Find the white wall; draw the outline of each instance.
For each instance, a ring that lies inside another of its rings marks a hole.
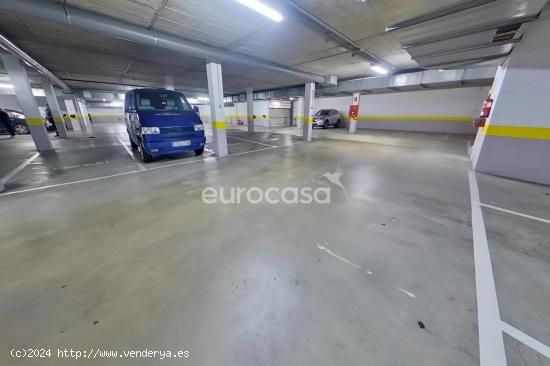
[[[105,122],[124,121],[124,111],[122,107],[104,108],[93,107],[87,104],[87,109],[89,114],[91,114],[92,118],[92,123],[101,122]]]
[[[224,112],[225,112],[226,124],[231,125],[237,125],[238,120],[242,121],[245,127],[247,124],[247,109],[246,102],[233,103],[235,106],[225,107]],[[256,117],[255,124],[261,126],[270,126],[268,101],[263,100],[259,100],[253,102],[253,110]],[[199,105],[199,112],[203,122],[211,122],[210,113],[210,105]]]
[[[10,109],[15,110],[21,110],[21,108],[18,101],[17,100],[16,96],[13,94],[0,94],[0,108]],[[45,106],[47,102],[45,97],[35,97],[36,100],[39,107],[41,107]]]
[[[472,125],[473,118],[479,116],[479,112],[482,102],[488,91],[488,87],[474,87],[472,88],[464,88],[418,91],[368,95],[361,96],[357,128],[364,128],[415,131],[476,134],[476,129]],[[348,112],[352,97],[339,97],[315,98],[315,110],[332,108],[341,111],[343,121],[347,119]]]

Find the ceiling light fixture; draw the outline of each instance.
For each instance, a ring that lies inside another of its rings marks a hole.
[[[283,17],[280,13],[261,2],[257,0],[234,0],[239,3],[277,22],[283,21]]]
[[[372,67],[371,65],[371,70],[379,74],[384,75],[388,74],[389,71],[383,67],[379,65],[373,65]]]
[[[12,89],[15,87],[11,84],[7,83],[0,83],[0,89]]]

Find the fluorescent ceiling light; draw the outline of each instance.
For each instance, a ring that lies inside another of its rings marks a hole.
[[[234,0],[247,7],[277,22],[283,21],[283,17],[280,13],[261,2],[257,0]]]
[[[0,89],[12,89],[15,87],[11,84],[7,83],[0,83]]]
[[[194,98],[187,98],[187,101],[191,104],[196,104],[198,103],[198,99]]]
[[[124,104],[124,102],[120,101],[114,101],[109,104],[113,107],[122,107]]]
[[[209,101],[209,97],[197,97],[198,100],[207,101]]]
[[[372,67],[371,65],[371,70],[379,74],[384,75],[388,74],[389,71],[383,67],[379,65],[373,65]]]

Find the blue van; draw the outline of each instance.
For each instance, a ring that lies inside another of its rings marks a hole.
[[[139,150],[143,162],[149,162],[159,156],[179,154],[183,152],[194,151],[197,156],[203,153],[206,140],[202,121],[186,99],[184,95],[178,92],[164,89],[135,89],[125,93],[125,121],[132,148]]]

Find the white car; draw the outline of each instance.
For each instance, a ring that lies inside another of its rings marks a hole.
[[[321,127],[325,129],[333,125],[337,129],[340,125],[340,113],[335,109],[320,109],[313,117],[313,127]]]

